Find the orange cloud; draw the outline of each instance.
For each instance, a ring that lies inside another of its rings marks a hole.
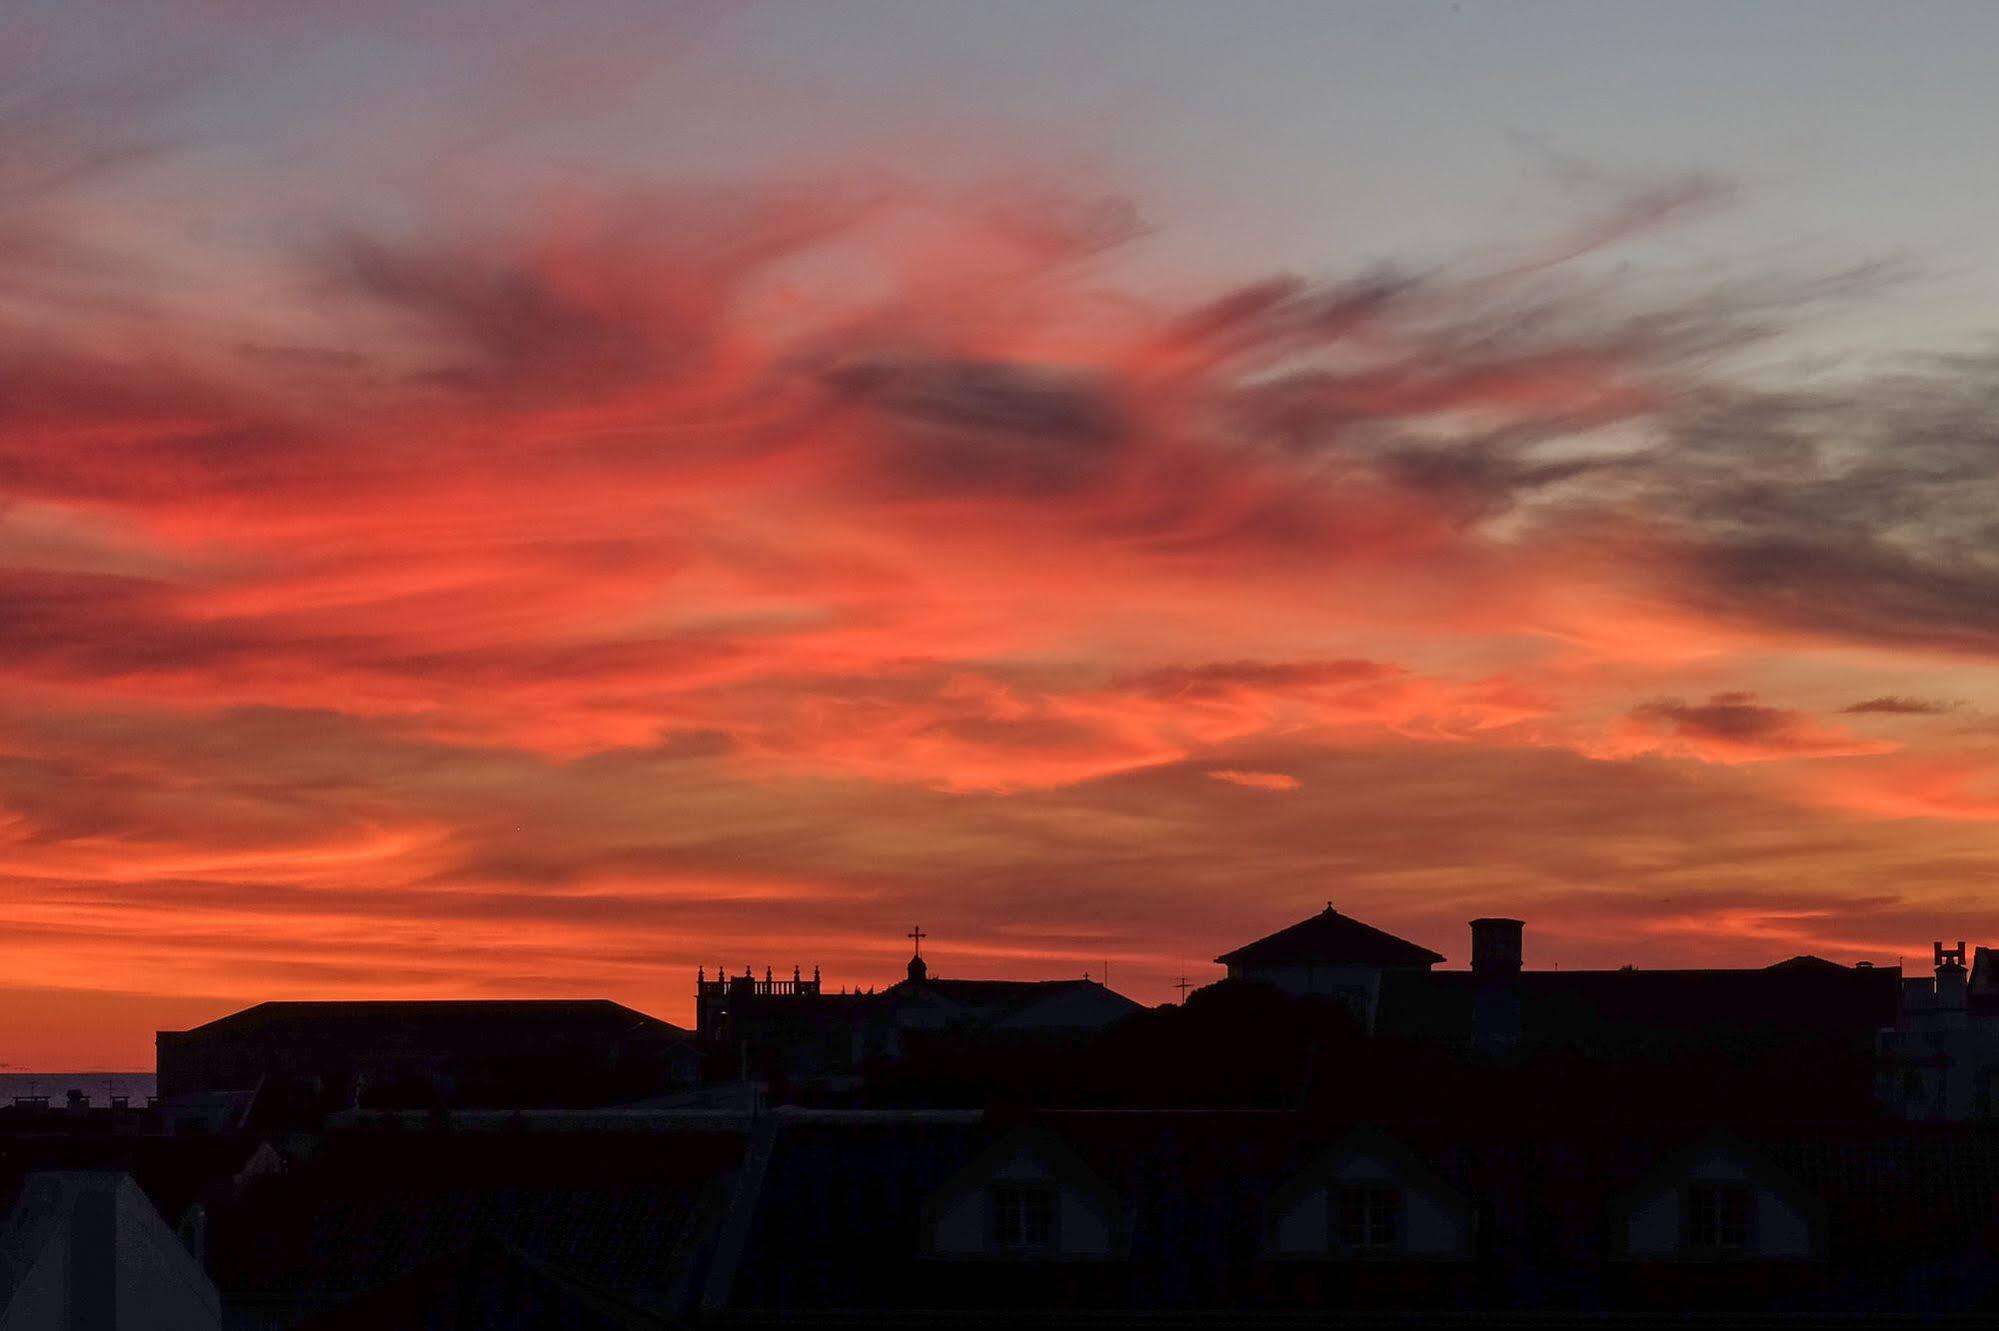
[[[1990,755],[1958,753],[1915,756],[1897,760],[1844,766],[1815,780],[1809,788],[1819,800],[1870,817],[1892,819],[1934,819],[1975,822],[1999,821],[1999,768]]]
[[[1212,779],[1249,788],[1273,791],[1289,791],[1299,789],[1301,784],[1296,778],[1282,773],[1250,771],[1234,769],[1212,769],[1206,773]]]

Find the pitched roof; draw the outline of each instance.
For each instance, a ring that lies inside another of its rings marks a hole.
[[[1445,961],[1444,956],[1335,911],[1330,904],[1322,912],[1216,958],[1218,965],[1261,965],[1295,963],[1354,964],[1386,967],[1430,966]]]
[[[1848,969],[1840,964],[1812,954],[1800,954],[1773,964],[1765,969],[1772,970],[1817,970],[1822,971],[1843,970]]]
[[[686,1034],[681,1028],[606,999],[567,999],[563,1000],[271,1001],[258,1004],[193,1028],[204,1034],[252,1035],[284,1038],[302,1035],[376,1038],[390,1032],[436,1036],[489,1032],[502,1028],[549,1027],[589,1028],[606,1033]]]
[[[218,1328],[222,1323],[218,1291],[129,1175],[100,1170],[59,1170],[28,1173],[0,1216],[0,1321],[9,1327],[133,1324],[127,1310],[135,1305],[154,1325]],[[85,1283],[96,1289],[115,1282],[117,1296],[86,1302],[79,1291]],[[67,1269],[68,1298],[50,1297],[64,1277],[49,1275]]]

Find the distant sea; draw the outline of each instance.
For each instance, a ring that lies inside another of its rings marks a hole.
[[[64,1103],[68,1090],[75,1089],[87,1094],[94,1105],[106,1105],[110,1095],[128,1095],[133,1105],[143,1105],[147,1096],[155,1094],[156,1080],[152,1072],[45,1072],[41,1073],[0,1071],[0,1105],[11,1105],[17,1096],[46,1095],[53,1104]]]

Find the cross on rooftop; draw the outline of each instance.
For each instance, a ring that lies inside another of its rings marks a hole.
[[[921,940],[929,935],[918,926],[914,926],[906,936],[910,937],[914,943],[914,955],[920,956]]]
[[[1184,1005],[1187,993],[1193,986],[1187,979],[1183,973],[1173,987],[1179,991],[1181,1003]]]

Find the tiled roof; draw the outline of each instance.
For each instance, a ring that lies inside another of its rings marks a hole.
[[[1295,963],[1350,964],[1389,967],[1422,967],[1444,962],[1444,956],[1340,913],[1328,905],[1322,912],[1214,959],[1221,965],[1263,965]]]
[[[301,1324],[301,1331],[535,1331],[558,1326],[567,1331],[662,1331],[672,1323],[625,1303],[606,1291],[572,1277],[481,1231],[469,1243]]]
[[[1333,1145],[1366,1124],[1269,1113],[1108,1112],[1047,1112],[985,1123],[902,1121],[778,1123],[728,1310],[740,1316],[1017,1307],[1112,1310],[1238,1308],[1320,1297],[1310,1292],[1288,1295],[1263,1246],[1270,1196]],[[1778,1125],[1738,1136],[1707,1125],[1631,1122],[1580,1130],[1565,1121],[1525,1121],[1487,1128],[1470,1113],[1380,1128],[1477,1210],[1482,1259],[1459,1270],[1427,1273],[1413,1288],[1418,1307],[1543,1306],[1540,1301],[1620,1297],[1611,1227],[1636,1188],[1687,1149],[1717,1142],[1774,1171],[1770,1183],[1806,1193],[1823,1206],[1828,1230],[1820,1308],[1866,1312],[1870,1301],[1905,1299],[1904,1274],[1967,1253],[1991,1252],[1999,1193],[1999,1139],[1987,1132],[1906,1125]],[[993,1143],[1024,1124],[1053,1135],[1128,1207],[1129,1250],[1117,1261],[1043,1263],[942,1261],[922,1257],[920,1221],[926,1199]]]
[[[756,1197],[741,1264],[732,1281],[732,1305],[751,1308],[879,1306],[903,1301],[890,1295],[900,1280],[911,1278],[918,1245],[917,1219],[927,1195],[973,1159],[985,1140],[977,1123],[912,1118],[834,1123],[811,1121],[784,1124],[775,1131],[763,1184]],[[910,1294],[920,1306],[925,1282],[919,1280]]]

